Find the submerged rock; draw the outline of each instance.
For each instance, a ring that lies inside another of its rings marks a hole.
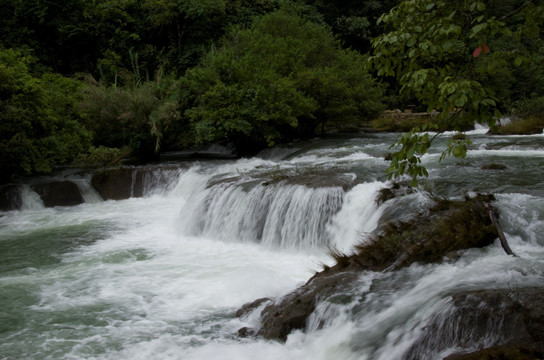
[[[488,163],[481,166],[481,169],[484,170],[506,170],[507,168],[507,166],[503,164],[492,163]]]
[[[423,263],[437,262],[457,251],[475,247],[483,247],[492,243],[497,237],[496,230],[492,224],[484,205],[484,201],[490,202],[490,196],[480,196],[464,201],[456,201],[440,200],[428,211],[417,216],[410,222],[388,224],[379,234],[374,236],[370,243],[357,246],[353,255],[347,255],[336,252],[331,253],[337,262],[333,267],[327,267],[321,272],[316,274],[304,285],[273,304],[266,306],[261,314],[261,328],[257,334],[265,338],[285,341],[289,333],[296,329],[304,329],[308,318],[314,310],[318,302],[349,290],[362,271],[389,271],[408,266],[416,262]]]

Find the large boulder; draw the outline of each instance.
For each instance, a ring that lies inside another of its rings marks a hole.
[[[458,251],[470,248],[487,246],[497,238],[497,232],[490,219],[484,203],[493,200],[487,196],[480,196],[462,201],[437,200],[433,207],[426,212],[420,214],[409,222],[387,224],[370,242],[357,246],[354,254],[348,255],[332,252],[337,262],[333,267],[328,267],[315,275],[304,285],[278,301],[264,308],[261,314],[261,327],[257,334],[267,339],[285,341],[289,333],[296,329],[304,329],[308,318],[315,309],[317,302],[344,294],[341,298],[349,298],[349,293],[345,293],[358,278],[361,272],[366,270],[377,271],[390,271],[411,265],[416,262],[423,263],[439,262],[447,256],[452,256]]]
[[[32,188],[40,197],[46,207],[63,206],[71,206],[80,204],[84,202],[84,199],[78,186],[74,183],[70,181],[58,181],[54,182],[44,183],[33,185]]]

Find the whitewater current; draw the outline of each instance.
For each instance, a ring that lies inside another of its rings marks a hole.
[[[448,314],[452,312],[451,294],[472,290],[542,286],[544,271],[544,136],[488,136],[483,129],[466,133],[472,140],[466,159],[448,159],[438,162],[445,140],[439,138],[422,160],[430,175],[415,193],[377,204],[378,191],[390,184],[384,173],[389,163],[384,159],[397,134],[375,134],[299,142],[265,151],[254,158],[194,161],[176,160],[150,168],[153,175],[145,182],[144,197],[103,201],[90,185],[89,177],[70,172],[55,175],[55,179],[67,179],[77,183],[86,202],[78,206],[46,208],[28,183],[22,187],[22,210],[0,212],[0,359],[408,359],[440,359],[454,352],[474,350],[493,343],[497,335],[491,331],[487,338],[465,340],[463,348],[454,343],[418,350],[415,357],[413,348],[432,321],[447,325]],[[480,192],[496,194],[502,228],[518,258],[505,255],[498,242],[483,249],[468,249],[458,261],[429,265],[417,265],[389,273],[363,272],[353,292],[361,294],[348,304],[319,303],[304,331],[294,331],[284,343],[237,336],[238,328],[259,326],[259,311],[238,319],[234,312],[246,303],[262,297],[277,298],[305,283],[315,272],[334,262],[328,254],[330,247],[349,253],[354,245],[368,240],[368,235],[386,220],[404,219],[422,210],[429,202],[427,191],[453,199]],[[505,170],[481,170],[485,164],[502,164]]]

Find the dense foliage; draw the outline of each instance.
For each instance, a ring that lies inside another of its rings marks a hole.
[[[326,27],[303,18],[292,10],[287,11],[281,10],[264,16],[247,30],[235,28],[225,37],[221,47],[209,54],[201,65],[187,72],[181,86],[186,118],[195,126],[197,141],[210,142],[227,138],[235,140],[236,144],[249,143],[258,146],[264,144],[273,145],[276,141],[313,134],[317,126],[324,126],[326,122],[335,122],[339,125],[357,124],[379,114],[381,92],[365,69],[365,59],[356,52],[341,49],[337,41]]]
[[[7,180],[14,173],[28,174],[36,172],[48,172],[57,164],[68,164],[77,154],[85,150],[90,144],[91,136],[78,120],[75,107],[76,95],[80,84],[73,80],[65,78],[57,74],[33,75],[30,70],[31,59],[14,50],[0,50],[0,173],[3,181]]]
[[[319,135],[329,129],[351,129],[367,123],[383,109],[383,103],[440,110],[442,127],[462,129],[476,121],[493,123],[498,113],[531,118],[530,125],[538,131],[543,113],[544,86],[543,43],[540,29],[544,15],[540,2],[525,0],[469,0],[455,3],[442,0],[392,0],[382,1],[260,0],[248,2],[236,0],[102,0],[86,1],[0,0],[0,149],[0,181],[8,181],[12,176],[48,172],[58,165],[110,163],[129,153],[141,160],[157,159],[161,151],[220,141],[233,142],[241,152],[251,152],[289,139]],[[390,175],[426,175],[418,160],[433,139],[413,132],[399,138],[400,150],[394,155]],[[464,155],[467,143],[454,139],[444,154]],[[369,71],[384,84],[380,86]]]

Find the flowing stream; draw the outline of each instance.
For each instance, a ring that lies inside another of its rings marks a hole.
[[[413,347],[432,321],[445,325],[452,308],[448,295],[473,289],[501,289],[544,284],[544,135],[524,136],[487,136],[484,129],[468,132],[473,142],[465,160],[449,159],[438,162],[445,140],[439,138],[423,161],[431,174],[424,187],[442,196],[459,197],[475,192],[496,193],[502,228],[519,259],[505,255],[497,242],[488,248],[467,250],[458,261],[431,265],[415,265],[391,273],[362,273],[355,292],[361,295],[348,304],[320,303],[303,332],[295,330],[285,343],[237,337],[238,328],[258,326],[258,312],[241,320],[234,315],[239,306],[259,298],[282,296],[302,284],[325,264],[333,264],[327,250],[331,247],[347,252],[383,221],[404,218],[422,209],[429,200],[421,191],[378,205],[375,200],[379,190],[389,184],[384,174],[389,163],[383,159],[397,135],[377,134],[302,142],[262,152],[259,156],[247,159],[169,162],[170,171],[156,169],[157,176],[146,183],[145,196],[118,201],[102,201],[89,185],[89,178],[66,175],[81,187],[86,203],[77,206],[45,208],[31,188],[24,190],[22,211],[0,212],[0,359],[404,359],[438,359],[459,350],[477,349],[496,340],[492,328],[487,338],[440,341],[434,349]],[[506,165],[506,170],[481,170],[482,165],[492,163]]]

